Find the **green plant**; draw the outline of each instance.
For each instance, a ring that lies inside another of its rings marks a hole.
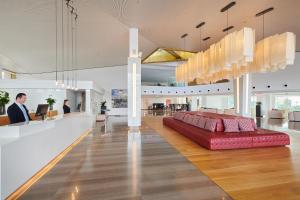
[[[56,103],[56,100],[52,98],[49,96],[46,100],[47,102],[50,106]]]
[[[4,91],[0,91],[0,106],[3,106],[9,103],[9,93]]]
[[[105,107],[106,105],[106,101],[102,101],[104,102],[101,102],[101,107]]]

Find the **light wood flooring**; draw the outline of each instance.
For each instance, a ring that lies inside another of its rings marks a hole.
[[[229,194],[232,198],[242,200],[277,200],[300,199],[300,131],[288,129],[287,123],[281,120],[267,121],[261,125],[271,129],[287,132],[291,138],[291,145],[286,147],[265,148],[233,150],[211,151],[201,147],[195,143],[171,129],[162,125],[162,117],[156,116],[146,116],[144,119],[145,124],[152,128],[164,138],[199,169]]]
[[[51,170],[40,179],[19,198],[23,200],[46,200],[50,199],[73,200],[185,200],[228,200],[232,198],[206,176],[202,173],[173,147],[152,129],[145,125],[141,127],[141,132],[129,132],[127,128],[127,119],[109,117],[108,123],[105,130],[100,124],[73,149]]]

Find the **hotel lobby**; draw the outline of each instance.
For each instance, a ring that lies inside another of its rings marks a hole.
[[[0,180],[0,200],[99,200],[263,200],[300,200],[300,48],[299,0],[184,0],[22,0],[0,0]]]

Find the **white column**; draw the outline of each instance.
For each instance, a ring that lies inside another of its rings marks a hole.
[[[200,107],[207,107],[207,96],[203,95],[202,97],[201,95],[201,102]]]
[[[251,93],[252,89],[251,84],[251,75],[249,74],[247,74],[243,76],[234,80],[234,94],[235,108],[238,115],[247,116],[251,116],[250,105],[251,107]]]
[[[141,125],[141,58],[139,57],[138,44],[138,29],[136,28],[130,28],[130,36],[129,40],[130,42],[129,47],[128,68],[128,122],[128,126],[131,127],[136,127]]]
[[[192,96],[191,99],[191,111],[197,111],[197,96]]]
[[[0,80],[6,79],[5,78],[5,71],[4,70],[0,68]]]
[[[85,99],[86,97],[85,102],[85,112],[90,113],[92,112],[91,107],[91,92],[88,88],[85,92]]]

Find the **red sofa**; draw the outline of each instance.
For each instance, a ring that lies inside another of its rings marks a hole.
[[[263,147],[278,146],[282,146],[289,145],[290,143],[289,135],[279,132],[270,130],[262,129],[255,129],[255,131],[241,132],[224,132],[224,127],[222,119],[227,118],[242,118],[238,116],[215,114],[216,113],[193,112],[186,112],[185,114],[199,115],[204,116],[210,118],[214,118],[218,120],[216,127],[216,131],[212,132],[207,130],[185,122],[180,119],[176,119],[172,117],[167,117],[163,118],[163,124],[177,131],[183,135],[189,138],[200,145],[208,149],[212,150],[231,149],[250,148]],[[253,122],[255,124],[254,119]]]

